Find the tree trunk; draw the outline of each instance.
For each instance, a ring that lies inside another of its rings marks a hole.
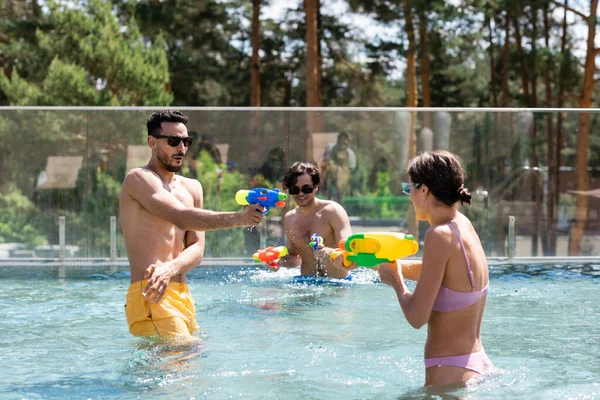
[[[251,42],[252,47],[251,66],[251,79],[250,102],[250,107],[260,107],[261,99],[260,62],[259,52],[260,48],[261,31],[260,16],[261,0],[253,0],[253,4]],[[260,154],[260,115],[259,111],[253,111],[250,120],[250,125],[248,134],[246,138],[246,142],[249,156],[249,164],[251,167],[258,167]]]
[[[561,64],[559,68],[557,103],[558,109],[563,108],[564,104],[564,99],[566,75],[568,71],[568,66],[566,56],[567,32],[567,14],[568,0],[565,0],[565,7],[563,15],[561,45]],[[556,168],[555,183],[556,191],[554,201],[557,208],[556,213],[558,216],[558,208],[560,196],[560,168],[563,163],[561,149],[565,147],[563,131],[563,126],[564,114],[560,111],[557,117],[556,140],[555,156],[556,162]]]
[[[505,40],[503,48],[502,59],[501,92],[501,107],[509,107],[509,100],[508,79],[510,47],[510,15],[506,11],[504,24]],[[511,157],[515,134],[511,129],[507,131],[505,127],[510,126],[508,113],[500,113],[498,120],[500,137],[498,143],[499,149],[505,149],[509,152],[504,156],[507,158]],[[504,160],[498,160],[502,163],[499,165],[501,174],[503,174],[504,168]],[[514,160],[511,163],[515,169]]]
[[[510,17],[507,11],[505,18],[505,41],[503,51],[502,76],[502,92],[501,107],[508,107],[509,100],[508,81],[509,60],[510,50]]]
[[[488,29],[489,35],[489,53],[491,78],[491,84],[492,104],[494,108],[498,108],[498,95],[496,85],[497,78],[496,77],[496,68],[494,55],[494,51],[493,32],[491,22],[492,18],[486,15],[486,25]]]
[[[523,92],[524,102],[525,107],[531,107],[530,101],[529,86],[528,72],[529,70],[526,65],[526,59],[523,53],[522,43],[522,39],[520,31],[520,27],[518,22],[518,18],[512,15],[513,24],[515,32],[516,47],[519,60],[519,73]]]
[[[578,130],[576,150],[576,189],[579,193],[576,202],[576,217],[575,224],[571,230],[571,237],[569,243],[569,255],[580,255],[581,251],[581,241],[583,237],[588,214],[588,203],[589,197],[583,193],[589,190],[588,166],[589,160],[589,135],[591,116],[590,112],[580,112],[578,116]],[[598,0],[591,0],[590,5],[590,14],[587,20],[588,30],[586,59],[584,73],[581,97],[579,99],[579,108],[590,108],[592,103],[592,98],[595,84],[594,77],[596,71],[595,58],[599,51],[595,46],[595,38]]]
[[[563,15],[562,29],[563,31],[561,39],[561,63],[559,75],[559,81],[557,99],[557,108],[564,108],[565,86],[566,75],[568,72],[568,67],[566,50],[567,40],[567,16],[568,0],[565,0],[565,7]],[[565,148],[565,138],[562,131],[564,117],[562,112],[559,111],[557,127],[557,147],[556,149],[557,153],[558,169],[563,164],[560,149]]]
[[[416,51],[413,21],[412,6],[410,0],[403,0],[405,23],[405,30],[408,40],[406,76],[407,92],[407,107],[418,107],[418,96],[416,66]],[[410,159],[416,156],[416,134],[415,130],[416,112],[412,111],[411,116],[409,135],[409,145],[408,158]],[[408,229],[411,234],[418,238],[418,224],[414,212],[409,214],[408,223]]]
[[[548,112],[546,116],[546,133],[548,150],[547,154],[548,176],[548,193],[546,209],[546,218],[547,248],[544,249],[544,256],[556,256],[557,232],[557,210],[558,190],[557,185],[558,163],[556,157],[556,138],[553,132],[553,114]],[[552,58],[548,56],[544,71],[545,93],[545,106],[549,108],[552,107],[552,80],[551,73],[553,70]],[[546,3],[544,10],[544,41],[548,54],[552,54],[550,46],[550,29],[548,4]]]
[[[541,241],[545,250],[547,242],[543,221],[542,207],[543,183],[542,176],[535,172],[532,182],[533,200],[536,205],[534,227],[532,237],[532,256],[538,256],[538,242],[541,233]],[[538,108],[537,89],[537,80],[538,78],[536,70],[537,50],[536,44],[537,38],[537,23],[538,9],[534,2],[532,8],[531,22],[532,26],[531,33],[531,53],[530,61],[528,68],[531,72],[531,77],[530,81],[531,85],[530,96],[530,107],[534,108]],[[539,159],[537,153],[538,131],[538,121],[534,113],[530,144],[531,160],[531,166],[535,168],[539,167]]]
[[[252,50],[251,65],[251,83],[250,106],[255,107],[259,107],[260,105],[261,92],[260,71],[260,58],[259,54],[261,34],[260,13],[261,0],[253,0],[252,28],[251,39]]]
[[[322,97],[321,80],[319,62],[319,55],[318,14],[319,0],[305,0],[304,5],[306,20],[306,103],[307,107],[322,107]],[[322,128],[322,120],[319,114],[313,111],[307,113],[307,126],[306,155],[305,159],[314,162],[318,160],[313,160],[312,147],[312,133],[319,132]]]
[[[419,14],[419,23],[420,21],[419,29],[420,41],[421,77],[422,91],[423,107],[427,108],[431,106],[430,72],[429,49],[427,19],[424,7],[421,7]],[[432,124],[432,114],[429,112],[424,112],[423,121],[424,128],[431,128]]]

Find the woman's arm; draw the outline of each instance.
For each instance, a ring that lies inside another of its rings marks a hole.
[[[414,293],[410,292],[405,283],[402,273],[403,268],[399,269],[397,265],[390,263],[383,263],[379,270],[382,282],[391,286],[395,289],[400,305],[407,320],[411,326],[418,329],[428,322],[434,302],[442,282],[449,256],[450,246],[452,238],[450,230],[446,227],[442,226],[428,229],[425,238],[422,265]]]
[[[402,268],[402,274],[404,278],[410,280],[414,281],[418,281],[421,272],[422,264],[422,260],[407,260],[403,261],[398,261],[398,263]]]

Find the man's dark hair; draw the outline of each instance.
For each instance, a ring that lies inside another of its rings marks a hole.
[[[296,162],[286,171],[282,180],[282,184],[284,189],[289,189],[295,186],[297,182],[298,177],[306,173],[310,175],[314,187],[320,183],[320,175],[319,171],[316,166],[310,163]]]
[[[453,154],[447,151],[437,150],[432,152],[425,152],[412,159],[408,167],[408,175],[413,183],[418,183],[427,185],[431,193],[442,203],[451,206],[457,202],[471,204],[471,196],[468,190],[464,185],[464,180],[465,174],[462,166],[458,158]]]
[[[188,121],[188,117],[184,114],[176,110],[165,109],[154,112],[148,119],[147,124],[148,136],[153,136],[160,135],[162,131],[161,123],[165,122],[172,122],[174,123],[179,122],[185,125]]]

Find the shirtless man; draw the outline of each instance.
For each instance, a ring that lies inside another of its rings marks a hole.
[[[343,207],[333,201],[316,199],[316,195],[320,181],[320,175],[318,170],[313,164],[296,162],[286,172],[282,181],[283,187],[295,200],[297,207],[287,213],[284,218],[284,230],[286,234],[287,244],[289,254],[283,257],[279,262],[279,267],[294,267],[301,266],[301,275],[313,275],[326,276],[334,278],[348,278],[351,269],[342,266],[341,262],[333,263],[330,258],[330,254],[336,249],[339,240],[345,239],[352,234],[349,218]],[[316,265],[313,248],[309,244],[313,232],[322,237],[325,247],[317,251],[319,266]],[[274,270],[277,268],[269,267]]]
[[[146,166],[133,169],[125,176],[120,195],[120,217],[130,265],[131,283],[126,298],[125,310],[130,332],[137,336],[190,336],[198,328],[193,300],[186,282],[186,272],[199,265],[203,258],[205,242],[205,230],[258,225],[262,220],[261,208],[251,204],[242,212],[216,212],[202,209],[203,203],[202,185],[197,181],[176,175],[182,166],[185,154],[192,141],[186,129],[187,116],[176,110],[161,110],[151,115],[147,122],[148,144],[152,151],[152,158]]]

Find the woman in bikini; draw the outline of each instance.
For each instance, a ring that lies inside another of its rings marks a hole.
[[[379,272],[382,282],[394,288],[403,312],[410,325],[418,329],[427,323],[428,333],[425,349],[426,386],[463,383],[472,378],[485,373],[487,368],[492,365],[483,348],[480,331],[488,287],[488,265],[479,237],[468,218],[458,211],[458,202],[470,204],[471,196],[463,184],[464,176],[463,168],[455,155],[444,150],[421,154],[412,160],[408,168],[408,174],[411,182],[403,185],[403,191],[409,194],[418,220],[429,222],[430,226],[425,235],[422,263],[382,263]],[[408,289],[404,279],[417,280],[413,294]]]

